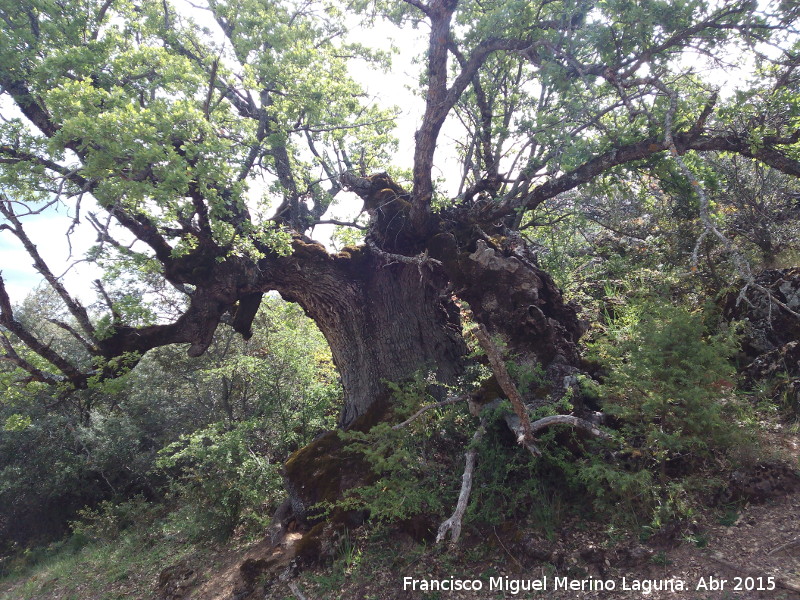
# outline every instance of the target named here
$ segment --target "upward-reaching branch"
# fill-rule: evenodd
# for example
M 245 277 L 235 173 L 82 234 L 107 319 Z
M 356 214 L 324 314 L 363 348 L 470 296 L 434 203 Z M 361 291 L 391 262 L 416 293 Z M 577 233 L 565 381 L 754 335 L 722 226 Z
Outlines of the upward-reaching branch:
M 412 225 L 419 230 L 423 229 L 429 213 L 433 190 L 432 172 L 434 155 L 440 130 L 449 111 L 453 105 L 446 106 L 448 67 L 448 48 L 450 41 L 451 20 L 458 0 L 434 0 L 428 13 L 431 26 L 428 49 L 426 106 L 422 122 L 415 135 L 415 148 L 413 174 L 413 194 L 411 214 Z
M 424 117 L 415 137 L 415 148 L 413 178 L 414 189 L 411 215 L 414 226 L 422 229 L 429 213 L 433 190 L 432 174 L 434 157 L 441 129 L 448 115 L 461 97 L 487 59 L 492 53 L 503 50 L 514 51 L 521 51 L 530 47 L 532 42 L 525 40 L 503 39 L 493 38 L 480 43 L 466 60 L 462 61 L 461 71 L 448 90 L 446 74 L 448 49 L 451 45 L 449 26 L 452 12 L 432 18 L 432 27 L 429 45 L 429 79 Z M 440 77 L 440 70 L 445 74 Z
M 476 207 L 476 216 L 480 222 L 489 223 L 522 209 L 532 210 L 547 200 L 586 183 L 617 166 L 645 159 L 669 150 L 669 146 L 662 136 L 658 136 L 615 148 L 591 159 L 572 170 L 557 176 L 535 187 L 525 195 L 505 199 L 492 205 Z M 764 138 L 763 145 L 753 145 L 749 132 L 736 133 L 728 132 L 711 135 L 694 130 L 673 134 L 672 139 L 679 154 L 692 150 L 703 152 L 713 151 L 730 152 L 757 159 L 784 173 L 800 178 L 800 160 L 793 158 L 789 152 L 781 152 L 781 146 L 788 148 L 800 141 L 800 130 L 781 138 Z
M 87 311 L 78 300 L 72 297 L 60 281 L 55 276 L 42 258 L 36 247 L 26 233 L 21 223 L 14 212 L 10 201 L 0 194 L 0 213 L 14 226 L 8 228 L 20 241 L 33 260 L 35 269 L 43 276 L 48 283 L 58 294 L 89 339 L 96 342 L 94 326 L 90 322 Z

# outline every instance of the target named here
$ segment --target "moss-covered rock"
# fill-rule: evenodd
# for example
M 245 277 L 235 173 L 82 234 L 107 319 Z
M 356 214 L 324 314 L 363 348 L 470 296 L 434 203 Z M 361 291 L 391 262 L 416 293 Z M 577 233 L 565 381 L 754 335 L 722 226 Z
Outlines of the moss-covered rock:
M 284 481 L 289 494 L 294 514 L 298 521 L 305 525 L 313 525 L 321 520 L 325 514 L 320 504 L 333 504 L 342 498 L 345 491 L 370 482 L 374 475 L 369 465 L 365 463 L 362 454 L 349 448 L 336 431 L 329 431 L 291 455 L 284 467 Z M 366 432 L 379 422 L 387 418 L 389 413 L 389 403 L 387 398 L 375 402 L 368 411 L 354 422 L 350 429 Z M 350 527 L 360 525 L 366 517 L 359 511 L 340 511 L 329 515 L 329 520 L 337 520 Z

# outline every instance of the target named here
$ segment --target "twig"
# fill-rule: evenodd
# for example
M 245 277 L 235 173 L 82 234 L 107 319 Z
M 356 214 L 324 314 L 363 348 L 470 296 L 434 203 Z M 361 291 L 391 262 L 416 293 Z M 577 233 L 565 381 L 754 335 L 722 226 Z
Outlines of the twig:
M 467 400 L 467 396 L 462 395 L 462 396 L 448 398 L 442 401 L 424 406 L 409 418 L 402 422 L 393 426 L 391 430 L 398 430 L 406 426 L 418 418 L 427 411 L 432 409 L 453 404 Z
M 753 571 L 731 562 L 727 560 L 717 553 L 713 553 L 708 555 L 716 562 L 732 571 L 739 573 L 744 573 L 754 577 L 763 576 L 762 572 Z M 800 592 L 800 582 L 799 582 L 778 577 L 774 577 L 774 581 L 777 586 L 796 592 Z
M 400 263 L 417 265 L 419 267 L 425 265 L 432 268 L 431 265 L 442 266 L 441 261 L 428 256 L 427 250 L 421 254 L 413 257 L 394 253 L 387 252 L 377 247 L 371 240 L 367 240 L 366 245 L 375 253 L 379 256 L 391 261 Z
M 450 532 L 450 544 L 455 545 L 458 541 L 461 531 L 463 517 L 467 507 L 472 486 L 473 477 L 477 456 L 477 449 L 476 445 L 483 435 L 485 429 L 483 425 L 480 425 L 473 435 L 470 447 L 465 454 L 466 461 L 465 468 L 462 478 L 462 484 L 456 507 L 451 517 L 444 521 L 439 527 L 436 539 L 437 544 L 444 540 L 448 532 Z
M 780 551 L 791 547 L 800 544 L 800 537 L 797 538 L 779 546 L 768 552 L 765 554 L 768 556 Z
M 535 433 L 550 426 L 560 424 L 564 424 L 581 429 L 591 434 L 604 439 L 611 439 L 611 436 L 598 428 L 592 423 L 588 421 L 571 415 L 554 415 L 539 419 L 531 424 L 531 431 Z M 523 437 L 520 422 L 517 416 L 511 413 L 505 413 L 505 421 L 508 426 L 518 436 L 518 440 Z M 533 444 L 526 446 L 531 453 L 538 457 L 543 453 Z
M 93 281 L 95 287 L 98 292 L 103 298 L 112 316 L 113 321 L 112 321 L 114 325 L 118 325 L 121 321 L 121 317 L 116 309 L 112 300 L 102 284 L 102 282 L 99 278 Z
M 523 565 L 519 561 L 514 555 L 510 553 L 510 552 L 503 543 L 496 530 L 496 527 L 493 526 L 493 531 L 498 542 L 503 549 L 514 562 L 522 569 L 524 569 Z
M 11 204 L 5 195 L 0 195 L 0 212 L 12 224 L 9 228 L 22 244 L 34 262 L 33 267 L 43 276 L 50 286 L 60 297 L 72 315 L 90 339 L 95 342 L 95 330 L 89 318 L 87 311 L 80 301 L 72 297 L 61 282 L 52 272 L 41 256 L 36 245 L 30 239 L 24 229 L 20 220 L 14 212 Z
M 365 231 L 369 228 L 364 225 L 359 224 L 353 221 L 344 221 L 336 219 L 328 219 L 326 220 L 320 220 L 314 221 L 312 225 L 322 225 L 329 224 L 350 227 Z

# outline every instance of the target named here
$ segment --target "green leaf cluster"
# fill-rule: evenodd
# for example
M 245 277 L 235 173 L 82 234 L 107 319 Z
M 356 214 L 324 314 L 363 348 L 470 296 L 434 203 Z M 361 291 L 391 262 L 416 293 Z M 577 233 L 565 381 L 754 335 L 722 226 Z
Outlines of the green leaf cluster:
M 181 506 L 176 517 L 179 523 L 195 540 L 212 539 L 224 540 L 230 537 L 245 517 L 254 525 L 265 526 L 269 521 L 270 508 L 275 506 L 282 492 L 279 465 L 271 463 L 263 451 L 263 434 L 259 432 L 259 424 L 254 421 L 240 423 L 231 428 L 216 424 L 183 436 L 160 451 L 155 465 L 171 476 L 171 492 Z
M 605 338 L 594 343 L 594 355 L 604 363 L 607 372 L 600 387 L 603 411 L 618 420 L 616 441 L 621 447 L 610 458 L 585 458 L 577 476 L 596 497 L 596 506 L 608 512 L 616 503 L 623 502 L 630 514 L 659 525 L 671 519 L 685 517 L 691 512 L 691 488 L 708 489 L 709 481 L 703 485 L 691 475 L 725 457 L 749 440 L 734 419 L 738 402 L 733 391 L 736 375 L 731 359 L 737 348 L 735 335 L 731 327 L 716 334 L 702 311 L 693 312 L 664 300 L 652 298 L 630 303 L 609 326 Z

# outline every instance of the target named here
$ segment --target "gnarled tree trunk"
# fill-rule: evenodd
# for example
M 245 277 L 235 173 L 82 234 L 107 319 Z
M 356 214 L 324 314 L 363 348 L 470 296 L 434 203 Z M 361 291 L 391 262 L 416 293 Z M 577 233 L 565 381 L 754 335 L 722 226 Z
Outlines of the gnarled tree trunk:
M 307 244 L 302 251 L 316 254 L 313 261 L 306 262 L 300 271 L 291 266 L 281 274 L 278 289 L 285 299 L 298 302 L 316 323 L 327 339 L 344 388 L 345 402 L 339 424 L 346 428 L 366 412 L 375 401 L 386 397 L 386 382 L 400 383 L 417 375 L 433 374 L 439 383 L 454 383 L 463 370 L 462 362 L 466 349 L 461 333 L 459 312 L 450 296 L 443 293 L 446 283 L 442 273 L 423 265 L 398 262 L 365 246 L 331 256 L 320 246 Z
M 298 302 L 326 336 L 341 376 L 346 398 L 339 424 L 346 428 L 367 412 L 373 403 L 386 397 L 386 382 L 400 383 L 417 374 L 433 374 L 440 383 L 452 384 L 462 372 L 466 346 L 456 301 L 467 302 L 475 320 L 507 346 L 507 353 L 524 366 L 545 371 L 549 387 L 557 391 L 568 377 L 576 372 L 579 359 L 577 343 L 585 328 L 572 304 L 566 302 L 551 277 L 538 266 L 525 241 L 516 233 L 504 228 L 490 237 L 475 223 L 453 228 L 454 216 L 446 213 L 419 231 L 411 227 L 406 193 L 383 173 L 369 178 L 350 178 L 349 184 L 361 194 L 373 217 L 366 244 L 331 256 L 319 244 L 296 238 L 293 256 L 264 263 L 263 270 L 272 288 L 278 290 L 285 299 Z
M 373 220 L 365 245 L 330 256 L 320 245 L 297 239 L 293 256 L 270 262 L 268 273 L 271 283 L 286 299 L 298 302 L 321 329 L 329 343 L 344 386 L 345 401 L 340 420 L 341 427 L 367 428 L 390 413 L 392 400 L 385 382 L 401 383 L 419 373 L 433 374 L 440 383 L 455 384 L 464 367 L 466 344 L 459 313 L 467 304 L 474 319 L 505 347 L 505 354 L 522 366 L 542 372 L 543 380 L 523 398 L 527 404 L 553 402 L 574 384 L 579 361 L 578 340 L 585 329 L 573 305 L 565 302 L 551 277 L 539 268 L 522 237 L 504 228 L 499 235 L 487 236 L 477 224 L 458 229 L 450 227 L 448 215 L 424 228 L 428 235 L 419 235 L 409 226 L 408 209 L 402 190 L 384 175 L 360 181 L 367 208 L 372 207 Z M 287 463 L 285 475 L 296 517 L 314 523 L 313 506 L 323 501 L 336 501 L 346 489 L 364 482 L 370 471 L 343 448 L 338 436 L 332 431 L 299 451 Z

